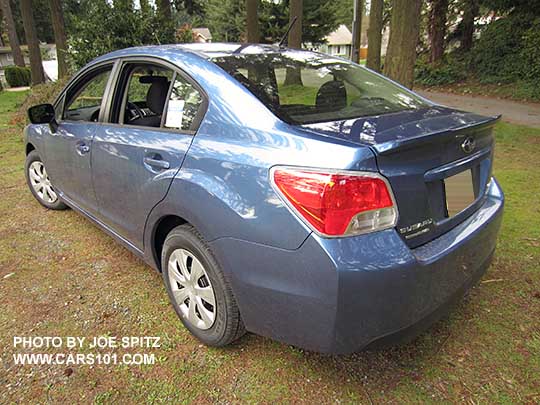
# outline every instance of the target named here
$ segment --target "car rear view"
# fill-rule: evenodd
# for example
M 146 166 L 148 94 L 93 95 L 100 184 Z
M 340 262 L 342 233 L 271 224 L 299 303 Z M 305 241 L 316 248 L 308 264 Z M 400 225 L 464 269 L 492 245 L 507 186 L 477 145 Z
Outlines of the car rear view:
M 241 290 L 237 293 L 247 328 L 305 348 L 326 352 L 346 353 L 396 337 L 411 336 L 437 319 L 481 277 L 491 262 L 502 217 L 504 196 L 492 173 L 494 144 L 493 127 L 497 119 L 437 106 L 376 74 L 346 61 L 308 52 L 286 51 L 218 56 L 213 61 L 246 87 L 270 110 L 300 136 L 331 144 L 341 142 L 358 150 L 357 159 L 340 166 L 294 163 L 277 158 L 268 172 L 269 183 L 295 219 L 312 231 L 295 254 L 309 259 L 298 262 L 285 259 L 284 253 L 276 253 L 274 266 L 281 266 L 280 278 L 298 284 L 297 265 L 309 267 L 308 283 L 316 298 L 283 293 L 281 286 L 279 294 L 261 286 L 257 300 L 250 299 Z M 256 320 L 256 311 L 282 300 L 291 313 L 262 320 Z M 231 266 L 243 266 L 245 262 L 230 259 Z M 372 168 L 366 168 L 365 160 L 374 161 Z M 287 330 L 287 323 L 295 323 L 294 328 Z

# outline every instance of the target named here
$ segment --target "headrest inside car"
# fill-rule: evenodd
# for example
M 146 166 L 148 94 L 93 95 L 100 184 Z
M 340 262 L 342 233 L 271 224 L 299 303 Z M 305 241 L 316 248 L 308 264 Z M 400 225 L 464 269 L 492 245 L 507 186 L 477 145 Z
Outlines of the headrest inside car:
M 163 76 L 159 76 L 147 75 L 145 76 L 143 76 L 139 77 L 139 82 L 145 84 L 149 84 L 157 82 L 162 81 L 166 82 L 168 80 L 167 77 Z
M 346 107 L 347 107 L 347 94 L 344 82 L 339 80 L 332 80 L 334 81 L 325 82 L 319 89 L 316 96 L 316 107 L 321 112 L 326 112 L 337 111 Z

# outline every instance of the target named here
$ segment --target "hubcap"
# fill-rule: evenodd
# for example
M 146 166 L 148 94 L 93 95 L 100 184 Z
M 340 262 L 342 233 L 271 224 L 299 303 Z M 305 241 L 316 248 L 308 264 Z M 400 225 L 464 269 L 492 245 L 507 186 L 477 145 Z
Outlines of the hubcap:
M 38 161 L 31 162 L 29 169 L 29 175 L 31 184 L 36 193 L 40 199 L 48 203 L 53 203 L 57 201 L 58 197 L 52 186 L 44 166 L 42 162 Z
M 168 275 L 173 295 L 181 311 L 184 318 L 192 325 L 203 330 L 209 329 L 214 324 L 216 312 L 215 295 L 209 278 L 201 262 L 190 252 L 184 249 L 176 249 L 170 256 L 168 264 Z

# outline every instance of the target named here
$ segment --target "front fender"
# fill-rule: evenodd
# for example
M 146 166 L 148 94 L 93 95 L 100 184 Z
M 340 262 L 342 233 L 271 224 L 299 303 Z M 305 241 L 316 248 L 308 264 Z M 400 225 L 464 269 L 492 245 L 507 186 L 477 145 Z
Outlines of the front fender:
M 26 152 L 28 144 L 31 144 L 38 153 L 42 160 L 46 163 L 45 146 L 44 148 L 45 137 L 49 131 L 48 126 L 44 125 L 36 125 L 30 124 L 25 127 L 23 131 L 23 138 Z

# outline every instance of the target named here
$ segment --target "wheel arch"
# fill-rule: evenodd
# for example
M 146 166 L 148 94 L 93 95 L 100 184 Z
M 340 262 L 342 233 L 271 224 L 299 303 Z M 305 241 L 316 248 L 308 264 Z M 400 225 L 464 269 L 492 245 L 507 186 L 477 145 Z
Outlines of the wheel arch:
M 31 142 L 27 142 L 25 149 L 25 152 L 26 156 L 33 151 L 37 149 L 36 148 Z
M 164 243 L 167 236 L 171 230 L 178 226 L 189 223 L 187 220 L 177 215 L 165 215 L 157 220 L 154 225 L 154 229 L 152 233 L 151 246 L 151 251 L 153 259 L 157 267 L 157 269 L 160 273 L 162 271 L 161 264 L 161 255 Z

